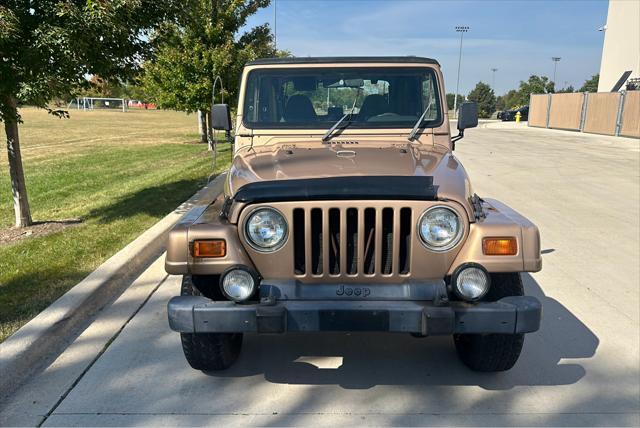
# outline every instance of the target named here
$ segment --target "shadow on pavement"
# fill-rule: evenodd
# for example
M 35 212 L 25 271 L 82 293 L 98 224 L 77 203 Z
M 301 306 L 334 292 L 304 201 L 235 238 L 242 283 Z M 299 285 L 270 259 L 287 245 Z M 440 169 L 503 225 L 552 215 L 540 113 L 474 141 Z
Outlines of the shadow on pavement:
M 477 385 L 489 390 L 503 390 L 522 385 L 567 385 L 575 383 L 585 375 L 585 368 L 577 363 L 566 362 L 567 359 L 591 358 L 595 353 L 600 341 L 585 325 L 559 302 L 546 296 L 531 275 L 523 274 L 525 293 L 539 298 L 543 305 L 543 319 L 540 331 L 526 336 L 523 352 L 516 366 L 509 371 L 500 373 L 477 373 L 468 369 L 458 360 L 451 337 L 414 338 L 407 334 L 369 333 L 333 333 L 270 335 L 245 335 L 242 354 L 236 365 L 224 372 L 209 373 L 210 376 L 234 378 L 264 373 L 266 381 L 283 384 L 318 385 L 339 385 L 347 389 L 365 389 L 380 385 Z

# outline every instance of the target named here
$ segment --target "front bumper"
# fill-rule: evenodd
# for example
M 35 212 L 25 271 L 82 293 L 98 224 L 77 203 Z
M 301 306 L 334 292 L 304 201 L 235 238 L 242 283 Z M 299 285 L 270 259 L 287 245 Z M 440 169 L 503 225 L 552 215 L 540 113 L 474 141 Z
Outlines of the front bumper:
M 456 333 L 499 333 L 508 334 L 532 332 L 538 330 L 541 318 L 541 303 L 534 297 L 527 296 L 507 297 L 495 302 L 485 302 L 473 304 L 458 302 L 436 305 L 430 301 L 296 300 L 285 300 L 270 304 L 238 304 L 227 301 L 212 301 L 204 297 L 183 296 L 172 298 L 168 304 L 169 325 L 173 331 L 188 333 L 225 333 L 246 332 L 269 333 L 328 331 L 375 331 L 416 333 L 426 335 L 448 335 Z

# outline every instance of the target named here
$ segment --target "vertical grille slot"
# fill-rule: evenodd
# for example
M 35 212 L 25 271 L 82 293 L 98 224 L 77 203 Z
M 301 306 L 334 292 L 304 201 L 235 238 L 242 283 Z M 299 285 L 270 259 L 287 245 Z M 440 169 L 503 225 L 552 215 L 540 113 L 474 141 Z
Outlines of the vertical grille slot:
M 399 255 L 398 268 L 400 274 L 408 274 L 410 267 L 411 235 L 411 227 L 412 223 L 411 218 L 411 208 L 402 208 L 400 211 L 400 236 Z
M 322 221 L 322 210 L 318 208 L 314 208 L 311 212 L 311 272 L 314 274 L 319 275 L 323 273 L 323 244 Z
M 346 265 L 345 267 L 348 274 L 352 275 L 357 274 L 357 269 L 358 261 L 357 257 L 358 251 L 358 211 L 354 208 L 349 208 L 347 211 L 346 220 L 347 224 L 346 231 L 347 237 L 346 260 Z
M 374 208 L 367 208 L 364 212 L 364 274 L 374 274 L 375 270 L 375 221 L 376 213 Z
M 329 209 L 329 274 L 336 275 L 340 274 L 340 210 L 336 208 Z
M 294 271 L 296 275 L 303 275 L 306 273 L 305 258 L 305 228 L 304 209 L 298 208 L 293 210 L 293 221 L 294 265 Z
M 394 213 L 392 208 L 384 208 L 382 211 L 382 230 L 381 261 L 381 274 L 391 274 L 393 266 L 393 231 Z
M 381 275 L 390 276 L 410 274 L 413 227 L 413 207 L 376 207 L 362 208 L 335 206 L 331 208 L 300 207 L 291 209 L 291 222 L 293 254 L 293 271 L 296 276 L 334 277 L 368 275 Z

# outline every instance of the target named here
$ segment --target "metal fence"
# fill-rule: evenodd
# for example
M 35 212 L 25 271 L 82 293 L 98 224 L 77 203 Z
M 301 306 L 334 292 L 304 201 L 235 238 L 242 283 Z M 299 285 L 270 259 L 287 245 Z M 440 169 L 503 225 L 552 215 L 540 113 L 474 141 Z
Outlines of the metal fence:
M 622 136 L 640 138 L 640 91 L 629 91 L 625 92 L 603 93 L 570 93 L 548 94 L 534 94 L 530 96 L 529 126 L 568 130 L 616 136 Z

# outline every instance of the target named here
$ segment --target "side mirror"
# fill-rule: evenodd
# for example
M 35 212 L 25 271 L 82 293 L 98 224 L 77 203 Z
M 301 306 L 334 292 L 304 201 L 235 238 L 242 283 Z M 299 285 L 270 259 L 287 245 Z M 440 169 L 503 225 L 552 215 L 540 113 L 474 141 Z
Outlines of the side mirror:
M 466 130 L 465 129 L 477 127 L 478 123 L 478 107 L 477 103 L 473 102 L 465 102 L 460 105 L 458 115 L 457 128 L 460 131 Z
M 227 104 L 213 104 L 211 112 L 211 127 L 215 130 L 223 130 L 229 132 L 232 128 L 229 108 Z
M 455 150 L 455 143 L 464 137 L 464 130 L 470 128 L 477 127 L 478 123 L 478 107 L 477 103 L 473 102 L 465 102 L 460 105 L 458 113 L 457 126 L 459 134 L 451 139 L 452 145 L 452 150 Z

